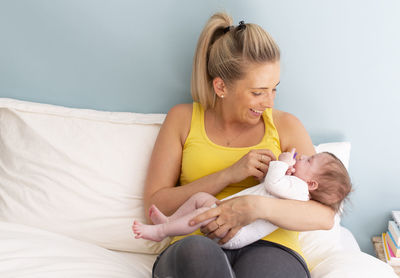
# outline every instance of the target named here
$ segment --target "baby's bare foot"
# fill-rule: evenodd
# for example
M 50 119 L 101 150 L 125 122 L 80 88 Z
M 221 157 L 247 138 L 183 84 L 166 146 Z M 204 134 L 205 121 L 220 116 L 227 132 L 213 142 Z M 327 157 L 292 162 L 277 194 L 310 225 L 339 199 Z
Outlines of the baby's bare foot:
M 162 225 L 149 225 L 143 224 L 135 220 L 132 229 L 135 234 L 137 239 L 141 238 L 158 242 L 163 240 L 163 239 L 167 236 L 163 235 L 162 229 Z
M 155 205 L 152 205 L 149 209 L 149 214 L 150 218 L 154 224 L 160 224 L 168 222 L 168 217 L 163 214 Z

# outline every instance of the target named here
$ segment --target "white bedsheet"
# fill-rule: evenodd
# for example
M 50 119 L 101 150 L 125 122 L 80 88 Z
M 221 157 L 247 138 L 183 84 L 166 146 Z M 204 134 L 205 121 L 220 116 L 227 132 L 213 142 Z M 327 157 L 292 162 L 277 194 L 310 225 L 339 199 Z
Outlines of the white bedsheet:
M 151 278 L 151 269 L 156 256 L 143 254 L 111 251 L 95 245 L 73 239 L 60 235 L 24 225 L 0 221 L 0 278 L 72 278 L 110 277 L 115 278 Z M 332 255 L 320 262 L 311 272 L 313 278 L 325 277 L 332 278 L 355 277 L 393 277 L 397 277 L 388 265 L 358 250 L 358 246 L 350 232 L 343 228 L 343 239 L 351 249 L 335 251 Z

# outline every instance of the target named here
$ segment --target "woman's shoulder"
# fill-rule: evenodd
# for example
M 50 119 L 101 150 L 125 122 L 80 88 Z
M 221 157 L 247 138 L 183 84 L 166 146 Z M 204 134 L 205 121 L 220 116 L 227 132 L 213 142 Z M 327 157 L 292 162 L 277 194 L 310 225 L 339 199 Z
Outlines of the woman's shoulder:
M 184 103 L 186 104 L 178 104 L 172 107 L 169 111 L 167 115 L 166 120 L 179 124 L 188 125 L 190 125 L 192 115 L 193 105 L 194 104 L 188 104 Z
M 281 146 L 282 151 L 290 151 L 294 147 L 302 153 L 305 154 L 313 154 L 314 152 L 310 136 L 300 120 L 294 115 L 290 113 L 274 109 L 273 108 L 272 114 L 273 120 L 279 135 Z
M 285 129 L 291 127 L 301 126 L 302 128 L 302 124 L 300 120 L 294 115 L 290 113 L 283 111 L 275 109 L 272 110 L 272 115 L 274 122 L 275 125 L 277 129 L 283 128 Z
M 176 132 L 178 132 L 182 142 L 184 143 L 188 134 L 190 130 L 191 119 L 192 117 L 193 104 L 177 104 L 170 109 L 165 120 L 164 125 L 168 126 L 170 130 L 172 130 Z
M 178 104 L 172 107 L 169 111 L 167 115 L 171 117 L 178 117 L 190 115 L 192 114 L 193 104 L 191 103 L 181 103 L 183 104 Z

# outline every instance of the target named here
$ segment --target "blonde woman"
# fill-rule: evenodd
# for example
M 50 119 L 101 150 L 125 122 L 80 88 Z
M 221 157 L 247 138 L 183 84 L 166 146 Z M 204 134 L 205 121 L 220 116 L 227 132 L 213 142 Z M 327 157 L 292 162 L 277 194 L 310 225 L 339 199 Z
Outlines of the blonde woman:
M 270 161 L 275 160 L 281 152 L 287 152 L 295 148 L 300 155 L 313 155 L 315 151 L 309 136 L 300 121 L 291 114 L 273 109 L 276 90 L 280 80 L 280 51 L 270 35 L 258 25 L 241 22 L 233 27 L 231 16 L 220 12 L 211 17 L 201 33 L 194 58 L 191 87 L 194 103 L 177 105 L 170 110 L 160 131 L 153 151 L 145 188 L 145 204 L 147 211 L 153 203 L 166 215 L 171 215 L 188 199 L 197 192 L 207 192 L 221 199 L 257 184 L 265 176 Z M 194 235 L 177 238 L 157 259 L 153 268 L 153 277 L 311 277 L 302 255 L 298 240 L 298 231 L 331 228 L 333 224 L 334 210 L 313 200 L 305 202 L 277 199 L 253 195 L 247 195 L 227 200 L 193 219 L 190 224 L 195 225 L 209 219 L 216 218 Z M 227 243 L 242 227 L 258 219 L 264 219 L 276 225 L 280 228 L 262 239 L 240 249 L 223 250 L 212 239 L 221 238 L 220 243 Z

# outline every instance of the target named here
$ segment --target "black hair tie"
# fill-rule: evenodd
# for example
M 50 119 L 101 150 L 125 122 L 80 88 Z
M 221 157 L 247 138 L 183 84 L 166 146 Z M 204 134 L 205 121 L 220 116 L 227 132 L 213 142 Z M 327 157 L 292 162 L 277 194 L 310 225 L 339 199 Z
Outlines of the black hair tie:
M 240 21 L 238 27 L 237 26 L 238 30 L 242 30 L 246 29 L 246 25 L 244 21 L 242 21 L 244 20 Z
M 224 27 L 223 32 L 224 34 L 230 31 L 231 27 L 232 27 L 234 26 L 229 26 L 225 28 Z

